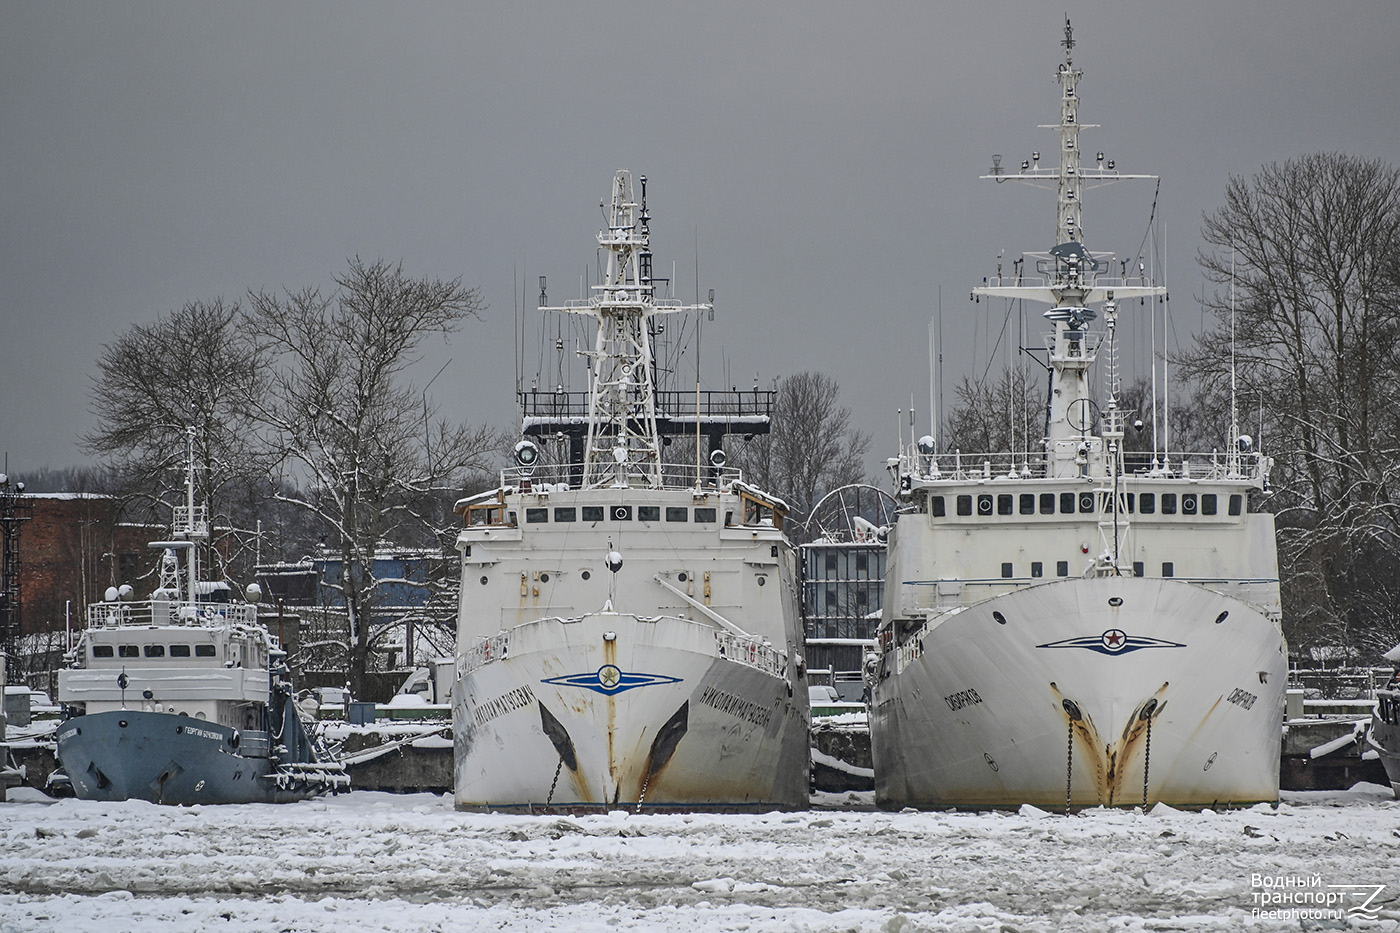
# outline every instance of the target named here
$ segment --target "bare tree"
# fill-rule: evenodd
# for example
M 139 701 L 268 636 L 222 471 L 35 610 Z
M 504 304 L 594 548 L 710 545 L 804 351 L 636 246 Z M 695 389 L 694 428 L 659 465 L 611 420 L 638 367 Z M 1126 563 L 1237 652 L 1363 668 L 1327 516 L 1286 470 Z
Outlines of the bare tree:
M 261 393 L 259 349 L 240 325 L 240 306 L 217 300 L 191 302 L 149 324 L 135 324 L 101 349 L 92 386 L 92 408 L 99 425 L 81 439 L 86 452 L 109 457 L 108 489 L 131 500 L 134 517 L 158 524 L 169 521 L 168 507 L 183 497 L 188 429 L 195 429 L 196 497 L 209 508 L 214 527 L 226 530 L 249 522 L 251 515 L 246 495 L 254 471 L 251 454 L 256 429 L 244 401 Z M 210 549 L 216 561 L 238 549 L 222 539 Z
M 1400 171 L 1380 161 L 1323 152 L 1265 166 L 1251 178 L 1231 177 L 1222 207 L 1204 218 L 1203 236 L 1208 246 L 1198 260 L 1217 290 L 1204 299 L 1216 322 L 1183 360 L 1188 375 L 1217 400 L 1227 397 L 1231 357 L 1236 361 L 1236 404 L 1245 425 L 1262 422 L 1264 446 L 1277 461 L 1273 475 L 1289 638 L 1368 648 L 1398 635 L 1387 621 L 1397 614 L 1393 603 L 1376 606 L 1376 595 L 1394 590 L 1380 583 L 1396 578 L 1400 508 L 1394 483 L 1400 463 L 1400 259 Z
M 324 548 L 344 569 L 338 582 L 347 624 L 347 674 L 354 690 L 361 691 L 376 645 L 403 622 L 380 615 L 381 588 L 392 581 L 375 579 L 375 553 L 384 543 L 436 545 L 445 523 L 443 500 L 460 493 L 471 471 L 484 469 L 495 460 L 500 444 L 490 428 L 465 426 L 441 417 L 421 389 L 407 380 L 406 371 L 427 338 L 456 332 L 467 318 L 478 317 L 485 306 L 477 290 L 464 288 L 459 282 L 405 277 L 401 267 L 381 262 L 367 264 L 356 258 L 327 295 L 314 288 L 281 294 L 260 292 L 250 295 L 246 316 L 269 366 L 266 391 L 248 401 L 261 425 L 267 474 L 294 478 L 297 486 L 276 485 L 269 491 L 275 500 L 309 513 L 324 536 Z
M 871 442 L 870 434 L 853 427 L 849 409 L 839 404 L 839 385 L 831 376 L 806 370 L 783 378 L 778 382 L 770 435 L 759 436 L 736 448 L 734 460 L 748 479 L 785 499 L 798 523 L 804 522 L 814 506 L 826 492 L 843 485 L 859 482 L 865 477 L 864 458 Z M 806 536 L 797 528 L 791 536 L 800 543 Z
M 939 446 L 945 451 L 959 450 L 965 453 L 1017 453 L 1032 450 L 1040 453 L 1045 432 L 1046 412 L 1044 395 L 1040 381 L 1019 378 L 1008 370 L 993 380 L 964 377 L 955 389 L 957 402 L 948 413 L 946 431 Z

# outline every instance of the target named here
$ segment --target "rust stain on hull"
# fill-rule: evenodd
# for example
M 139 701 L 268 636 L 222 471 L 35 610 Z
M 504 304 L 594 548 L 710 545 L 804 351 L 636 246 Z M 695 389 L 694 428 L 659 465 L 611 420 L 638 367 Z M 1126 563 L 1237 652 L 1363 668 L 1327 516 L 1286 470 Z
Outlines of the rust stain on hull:
M 1113 806 L 1123 791 L 1122 781 L 1135 754 L 1145 747 L 1150 725 L 1164 710 L 1167 704 L 1165 696 L 1170 684 L 1164 681 L 1154 692 L 1137 703 L 1116 740 L 1111 743 L 1103 741 L 1091 716 L 1082 710 L 1072 698 L 1065 697 L 1055 682 L 1050 682 L 1051 691 L 1082 758 L 1090 763 L 1093 775 L 1095 795 L 1099 804 Z

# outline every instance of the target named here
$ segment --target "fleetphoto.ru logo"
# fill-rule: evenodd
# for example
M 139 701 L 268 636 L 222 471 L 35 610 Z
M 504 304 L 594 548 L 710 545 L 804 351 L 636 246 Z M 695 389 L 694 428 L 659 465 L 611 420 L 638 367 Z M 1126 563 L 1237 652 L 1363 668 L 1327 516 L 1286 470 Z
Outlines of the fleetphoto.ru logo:
M 1250 877 L 1252 916 L 1257 919 L 1274 920 L 1378 920 L 1385 884 L 1324 884 L 1321 874 L 1299 875 L 1267 875 L 1253 872 Z

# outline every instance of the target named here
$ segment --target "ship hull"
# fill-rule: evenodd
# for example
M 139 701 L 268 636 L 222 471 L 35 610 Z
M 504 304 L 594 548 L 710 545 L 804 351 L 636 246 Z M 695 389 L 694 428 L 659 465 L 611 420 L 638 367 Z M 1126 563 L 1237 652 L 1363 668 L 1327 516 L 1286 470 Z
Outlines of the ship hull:
M 874 687 L 871 721 L 877 804 L 884 807 L 1065 807 L 1070 807 L 1168 804 L 1181 807 L 1240 805 L 1277 800 L 1287 650 L 1277 625 L 1244 602 L 1183 581 L 1118 577 L 1057 581 L 988 599 L 946 616 L 885 656 L 884 676 Z
M 1379 715 L 1373 714 L 1367 743 L 1375 750 L 1384 768 L 1394 793 L 1400 800 L 1400 726 L 1393 722 L 1387 722 Z M 1400 705 L 1400 694 L 1391 694 L 1393 704 Z
M 311 781 L 278 784 L 273 761 L 264 754 L 244 754 L 254 745 L 266 751 L 266 733 L 241 734 L 231 727 L 173 714 L 121 709 L 76 717 L 64 723 L 57 733 L 58 756 L 78 798 L 109 801 L 135 799 L 173 805 L 267 802 L 289 802 L 315 796 L 328 788 Z
M 604 612 L 569 620 L 552 618 L 519 625 L 489 641 L 485 651 L 454 686 L 455 806 L 465 810 L 647 811 L 760 811 L 805 807 L 808 802 L 808 719 L 804 694 L 794 690 L 783 654 L 686 619 Z

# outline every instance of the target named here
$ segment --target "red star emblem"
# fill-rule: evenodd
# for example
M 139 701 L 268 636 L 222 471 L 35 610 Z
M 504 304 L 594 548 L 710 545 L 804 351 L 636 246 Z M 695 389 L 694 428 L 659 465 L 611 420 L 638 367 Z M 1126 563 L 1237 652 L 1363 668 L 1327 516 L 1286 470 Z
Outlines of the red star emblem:
M 1125 646 L 1127 638 L 1126 634 L 1120 630 L 1114 629 L 1103 632 L 1102 639 L 1104 646 L 1110 650 L 1119 650 Z

